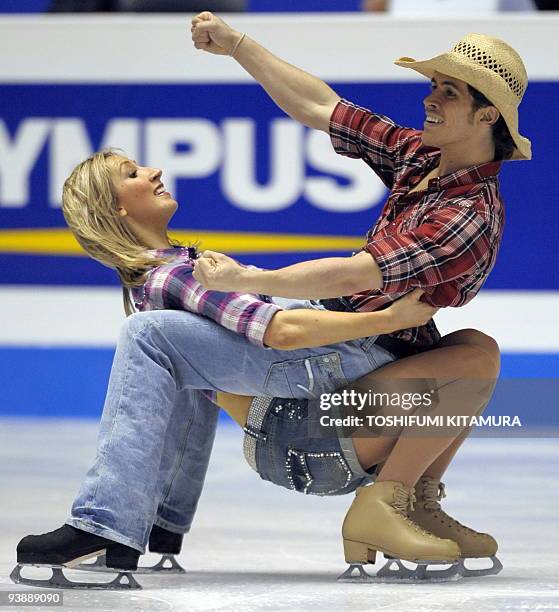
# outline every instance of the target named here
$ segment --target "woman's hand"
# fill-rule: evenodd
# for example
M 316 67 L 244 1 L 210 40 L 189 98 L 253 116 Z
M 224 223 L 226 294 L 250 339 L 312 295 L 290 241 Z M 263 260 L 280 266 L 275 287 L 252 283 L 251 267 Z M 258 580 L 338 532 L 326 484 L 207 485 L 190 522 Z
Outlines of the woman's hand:
M 207 11 L 199 14 L 192 19 L 191 26 L 192 40 L 196 49 L 200 49 L 213 54 L 222 55 L 232 55 L 243 35 L 232 28 L 220 18 Z
M 422 289 L 415 289 L 401 298 L 395 301 L 390 307 L 386 309 L 386 313 L 394 320 L 394 330 L 406 329 L 412 327 L 420 326 L 426 324 L 439 309 L 419 300 L 424 293 Z
M 196 261 L 193 273 L 194 278 L 206 289 L 221 291 L 243 291 L 241 283 L 247 270 L 233 259 L 221 253 L 205 250 Z

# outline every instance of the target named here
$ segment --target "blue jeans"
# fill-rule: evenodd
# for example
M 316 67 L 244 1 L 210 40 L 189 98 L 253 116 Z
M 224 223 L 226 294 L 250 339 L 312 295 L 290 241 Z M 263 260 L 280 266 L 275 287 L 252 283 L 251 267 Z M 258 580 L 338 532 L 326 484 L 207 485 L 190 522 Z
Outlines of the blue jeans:
M 341 387 L 392 360 L 393 356 L 373 344 L 375 337 L 312 349 L 284 351 L 263 348 L 250 344 L 242 337 L 203 317 L 185 311 L 161 310 L 134 314 L 127 319 L 122 329 L 115 355 L 99 432 L 96 458 L 81 486 L 67 523 L 75 527 L 116 541 L 144 552 L 153 523 L 177 533 L 189 531 L 203 485 L 215 433 L 218 410 L 201 390 L 225 391 L 245 395 L 262 395 L 303 398 L 313 398 Z

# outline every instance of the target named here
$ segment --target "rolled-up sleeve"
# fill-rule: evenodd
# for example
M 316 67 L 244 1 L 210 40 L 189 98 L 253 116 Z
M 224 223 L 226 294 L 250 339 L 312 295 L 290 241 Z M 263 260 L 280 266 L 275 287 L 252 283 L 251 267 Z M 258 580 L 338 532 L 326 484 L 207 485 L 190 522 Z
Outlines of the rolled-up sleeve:
M 380 178 L 388 188 L 392 188 L 395 176 L 401 169 L 403 159 L 421 145 L 421 133 L 416 130 L 396 125 L 390 118 L 374 113 L 369 110 L 350 103 L 345 100 L 340 100 L 331 116 L 329 130 L 332 145 L 336 153 L 350 157 L 363 159 Z
M 446 285 L 450 288 L 454 279 L 471 275 L 489 266 L 492 256 L 492 245 L 490 228 L 485 221 L 472 207 L 447 206 L 430 214 L 421 225 L 407 232 L 379 237 L 374 235 L 364 248 L 372 255 L 382 272 L 383 282 L 381 289 L 385 294 L 405 293 L 416 287 L 426 288 Z M 452 292 L 446 292 L 447 300 L 452 302 Z M 454 303 L 440 303 L 440 295 L 438 306 L 450 306 Z
M 282 308 L 275 304 L 266 302 L 254 295 L 229 292 L 218 292 L 204 289 L 193 276 L 191 266 L 186 264 L 165 265 L 155 269 L 151 274 L 144 287 L 144 300 L 136 306 L 141 310 L 166 309 L 185 310 L 199 314 L 213 320 L 227 329 L 245 337 L 251 343 L 264 348 L 264 335 L 269 324 L 275 314 Z

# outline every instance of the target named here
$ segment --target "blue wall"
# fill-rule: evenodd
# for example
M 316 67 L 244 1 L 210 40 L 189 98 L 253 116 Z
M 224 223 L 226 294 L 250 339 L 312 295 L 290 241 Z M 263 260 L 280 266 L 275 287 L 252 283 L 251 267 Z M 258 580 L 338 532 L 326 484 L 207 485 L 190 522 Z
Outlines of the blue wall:
M 139 122 L 140 140 L 144 137 L 144 122 L 152 117 L 175 118 L 193 118 L 209 121 L 221 138 L 223 122 L 227 119 L 245 118 L 255 126 L 258 152 L 255 157 L 256 181 L 265 185 L 270 179 L 270 127 L 273 120 L 285 117 L 258 85 L 5 85 L 0 85 L 0 115 L 11 140 L 28 118 L 78 119 L 85 130 L 93 148 L 98 148 L 108 123 L 116 118 L 130 118 Z M 533 141 L 534 160 L 504 163 L 501 175 L 506 211 L 505 233 L 496 266 L 485 287 L 496 289 L 559 289 L 559 259 L 556 248 L 559 225 L 557 206 L 559 191 L 552 174 L 556 157 L 555 145 L 559 138 L 559 82 L 535 82 L 530 85 L 521 106 L 520 121 L 521 131 Z M 302 195 L 277 212 L 245 211 L 229 199 L 223 189 L 220 166 L 211 175 L 178 179 L 175 196 L 181 205 L 172 222 L 172 227 L 209 230 L 302 233 L 364 236 L 379 214 L 384 195 L 370 207 L 359 212 L 335 213 L 313 205 Z M 1 283 L 58 284 L 116 284 L 114 275 L 94 262 L 81 258 L 37 257 L 0 253 Z M 423 119 L 422 99 L 427 93 L 427 84 L 378 83 L 374 84 L 332 84 L 342 96 L 389 115 L 402 125 L 421 126 Z M 30 199 L 20 208 L 0 208 L 1 228 L 65 227 L 61 211 L 48 203 L 48 176 L 53 157 L 52 138 L 48 136 L 29 177 Z M 252 255 L 240 259 L 266 267 L 282 266 L 314 254 Z M 300 155 L 306 177 L 321 175 L 331 176 L 342 189 L 349 183 L 347 177 L 316 170 L 302 152 L 293 152 Z M 189 145 L 178 142 L 175 149 L 187 150 Z
M 45 11 L 51 3 L 50 0 L 3 0 L 0 4 L 0 13 L 37 13 Z
M 360 10 L 360 0 L 306 0 L 302 1 L 296 0 L 248 0 L 246 9 L 250 12 L 339 12 L 357 11 Z M 46 11 L 52 0 L 3 0 L 0 4 L 0 13 L 37 13 Z
M 3 389 L 0 416 L 44 417 L 63 418 L 100 418 L 114 352 L 109 349 L 80 349 L 62 348 L 50 349 L 0 348 L 0 363 L 2 367 Z M 486 414 L 519 415 L 524 426 L 559 426 L 559 413 L 556 409 L 556 398 L 559 393 L 559 378 L 555 378 L 559 369 L 559 354 L 504 354 L 503 358 L 500 384 Z M 223 420 L 229 420 L 224 413 Z

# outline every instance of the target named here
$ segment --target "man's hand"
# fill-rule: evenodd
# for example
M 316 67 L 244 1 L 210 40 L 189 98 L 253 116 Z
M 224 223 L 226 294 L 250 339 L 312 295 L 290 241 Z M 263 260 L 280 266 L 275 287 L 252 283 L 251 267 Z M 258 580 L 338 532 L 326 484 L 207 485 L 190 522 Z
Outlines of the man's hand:
M 394 322 L 394 330 L 406 329 L 426 324 L 439 309 L 419 300 L 425 292 L 420 289 L 415 289 L 394 302 L 386 311 Z
M 220 18 L 207 11 L 199 14 L 192 19 L 191 26 L 192 40 L 196 49 L 200 49 L 213 54 L 222 55 L 231 55 L 240 39 L 243 35 L 232 28 Z
M 241 283 L 248 270 L 228 256 L 217 252 L 206 250 L 201 255 L 196 261 L 193 273 L 194 278 L 206 289 L 221 291 L 238 291 L 243 292 Z

